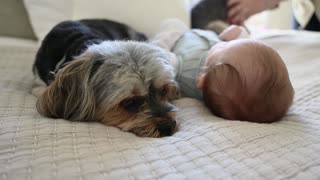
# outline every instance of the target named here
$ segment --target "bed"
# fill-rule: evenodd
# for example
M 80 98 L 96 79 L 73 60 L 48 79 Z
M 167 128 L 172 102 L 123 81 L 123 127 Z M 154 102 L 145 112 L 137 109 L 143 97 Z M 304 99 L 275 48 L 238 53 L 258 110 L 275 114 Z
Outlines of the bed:
M 174 102 L 179 109 L 177 118 L 180 124 L 179 129 L 173 136 L 161 138 L 143 138 L 97 123 L 83 123 L 71 122 L 61 119 L 55 120 L 41 117 L 35 108 L 36 98 L 30 93 L 35 81 L 31 70 L 35 54 L 39 46 L 39 41 L 0 36 L 0 180 L 28 180 L 65 179 L 71 180 L 112 179 L 224 179 L 320 179 L 320 37 L 320 33 L 271 30 L 264 31 L 254 30 L 252 36 L 269 44 L 277 50 L 286 62 L 295 91 L 294 102 L 287 115 L 281 121 L 270 124 L 261 124 L 226 120 L 213 116 L 200 101 L 184 97 Z M 157 31 L 160 21 L 169 17 L 178 17 L 187 24 L 189 15 L 187 7 L 189 0 L 165 0 L 150 3 L 150 0 L 135 0 L 124 13 L 120 14 L 113 10 L 121 7 L 130 0 L 97 0 L 93 3 L 83 0 L 78 0 L 75 6 L 70 1 L 58 0 L 24 0 L 30 23 L 16 23 L 16 28 L 7 28 L 9 34 L 25 33 L 21 37 L 40 40 L 55 23 L 71 18 L 70 12 L 74 12 L 73 18 L 115 17 L 111 19 L 127 23 L 150 36 Z M 3 22 L 26 22 L 26 13 L 20 13 L 21 17 L 13 20 L 14 15 L 20 15 L 12 11 L 8 11 L 8 17 L 0 15 L 0 35 L 3 31 Z M 8 8 L 2 3 L 16 3 L 22 12 L 24 8 L 22 1 L 1 1 L 0 11 Z M 32 29 L 27 33 L 18 31 L 22 25 Z M 145 12 L 139 14 L 131 6 L 143 4 L 139 10 Z M 145 16 L 152 12 L 154 16 Z M 166 9 L 165 15 L 161 9 Z
M 267 31 L 256 35 L 256 38 L 261 39 L 279 51 L 287 65 L 295 91 L 295 97 L 293 105 L 287 115 L 280 122 L 269 124 L 261 124 L 245 122 L 224 120 L 212 115 L 201 102 L 194 99 L 183 98 L 174 102 L 179 107 L 178 118 L 180 124 L 179 131 L 172 136 L 161 138 L 141 138 L 113 127 L 108 127 L 98 123 L 83 123 L 71 122 L 60 119 L 55 120 L 41 117 L 35 109 L 36 98 L 31 94 L 34 79 L 31 69 L 38 43 L 34 41 L 15 38 L 1 37 L 0 44 L 0 179 L 33 179 L 37 180 L 54 179 L 198 179 L 320 179 L 320 53 L 320 33 L 288 31 Z

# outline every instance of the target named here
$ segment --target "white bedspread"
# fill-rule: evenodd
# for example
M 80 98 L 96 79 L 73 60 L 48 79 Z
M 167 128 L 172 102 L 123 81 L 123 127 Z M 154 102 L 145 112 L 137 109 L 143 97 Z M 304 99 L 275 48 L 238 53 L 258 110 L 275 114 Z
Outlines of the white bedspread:
M 38 114 L 35 108 L 36 98 L 30 94 L 33 81 L 31 69 L 38 43 L 6 39 L 0 39 L 0 179 L 34 179 L 38 180 L 53 179 L 77 179 L 81 180 L 104 179 L 221 179 L 299 179 L 307 180 L 320 178 L 320 34 L 312 33 L 295 33 L 290 31 L 280 36 L 270 37 L 264 40 L 278 50 L 285 60 L 288 67 L 295 90 L 295 101 L 287 116 L 282 121 L 271 124 L 261 124 L 224 120 L 211 115 L 200 101 L 185 98 L 175 102 L 179 108 L 178 119 L 181 124 L 179 131 L 170 137 L 160 138 L 141 138 L 129 133 L 122 132 L 116 128 L 106 126 L 96 123 L 73 123 L 68 121 L 43 118 Z

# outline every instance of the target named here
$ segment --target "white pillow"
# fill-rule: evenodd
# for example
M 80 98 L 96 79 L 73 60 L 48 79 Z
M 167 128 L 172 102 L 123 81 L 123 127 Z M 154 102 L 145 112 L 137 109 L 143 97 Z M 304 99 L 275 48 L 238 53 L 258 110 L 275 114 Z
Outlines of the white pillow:
M 51 28 L 60 22 L 65 20 L 69 20 L 72 18 L 73 10 L 73 1 L 71 0 L 24 0 L 24 3 L 28 13 L 30 20 L 31 24 L 36 35 L 39 40 L 42 40 L 45 36 L 51 29 Z
M 189 0 L 89 0 L 74 0 L 74 12 L 73 17 L 74 19 L 93 18 L 104 18 L 127 24 L 137 30 L 144 33 L 149 37 L 153 36 L 160 28 L 160 24 L 164 19 L 173 18 L 178 18 L 188 25 L 190 25 Z

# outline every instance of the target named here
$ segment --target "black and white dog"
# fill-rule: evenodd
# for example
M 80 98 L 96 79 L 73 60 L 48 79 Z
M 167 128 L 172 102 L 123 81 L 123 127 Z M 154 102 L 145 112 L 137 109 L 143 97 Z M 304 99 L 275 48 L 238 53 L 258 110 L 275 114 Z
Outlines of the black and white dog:
M 179 95 L 173 67 L 170 62 L 169 55 L 162 49 L 146 42 L 137 42 L 147 40 L 144 35 L 123 24 L 105 20 L 82 20 L 80 21 L 68 21 L 60 23 L 51 30 L 44 40 L 37 54 L 33 70 L 47 85 L 40 93 L 32 93 L 38 94 L 37 109 L 42 116 L 53 118 L 61 118 L 73 121 L 79 121 L 100 122 L 106 125 L 117 127 L 124 131 L 132 132 L 139 136 L 154 137 L 170 136 L 176 131 L 176 107 L 170 102 Z
M 54 72 L 60 69 L 64 65 L 68 62 L 70 62 L 74 57 L 79 55 L 91 45 L 100 43 L 106 40 L 127 40 L 146 41 L 147 39 L 145 35 L 136 31 L 127 25 L 112 21 L 104 19 L 85 19 L 87 20 L 71 21 L 65 21 L 60 23 L 53 28 L 47 35 L 43 41 L 41 46 L 36 56 L 36 59 L 33 67 L 33 71 L 48 85 L 54 78 Z

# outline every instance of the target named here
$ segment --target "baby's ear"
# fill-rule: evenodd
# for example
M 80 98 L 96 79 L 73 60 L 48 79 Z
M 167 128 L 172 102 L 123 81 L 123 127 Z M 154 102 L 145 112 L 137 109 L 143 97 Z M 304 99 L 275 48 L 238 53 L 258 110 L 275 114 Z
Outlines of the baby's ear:
M 217 67 L 219 67 L 223 64 L 221 63 L 213 64 L 216 62 L 209 62 L 213 59 L 211 58 L 210 57 L 207 61 L 207 67 L 205 67 L 205 69 L 201 74 L 198 79 L 197 86 L 198 89 L 203 90 L 204 86 L 205 86 L 205 82 L 207 77 L 208 71 L 212 70 L 213 69 L 217 69 Z
M 204 74 L 200 75 L 199 80 L 197 84 L 197 87 L 202 90 L 208 86 L 212 86 L 207 84 L 213 84 L 216 86 L 223 87 L 229 84 L 230 85 L 234 87 L 238 87 L 237 90 L 241 91 L 242 87 L 242 81 L 239 73 L 236 68 L 229 64 L 225 64 L 220 63 L 213 65 L 212 65 L 208 67 L 208 68 Z
M 206 73 L 204 73 L 200 75 L 197 85 L 197 88 L 202 90 L 204 86 L 204 82 L 206 77 Z

